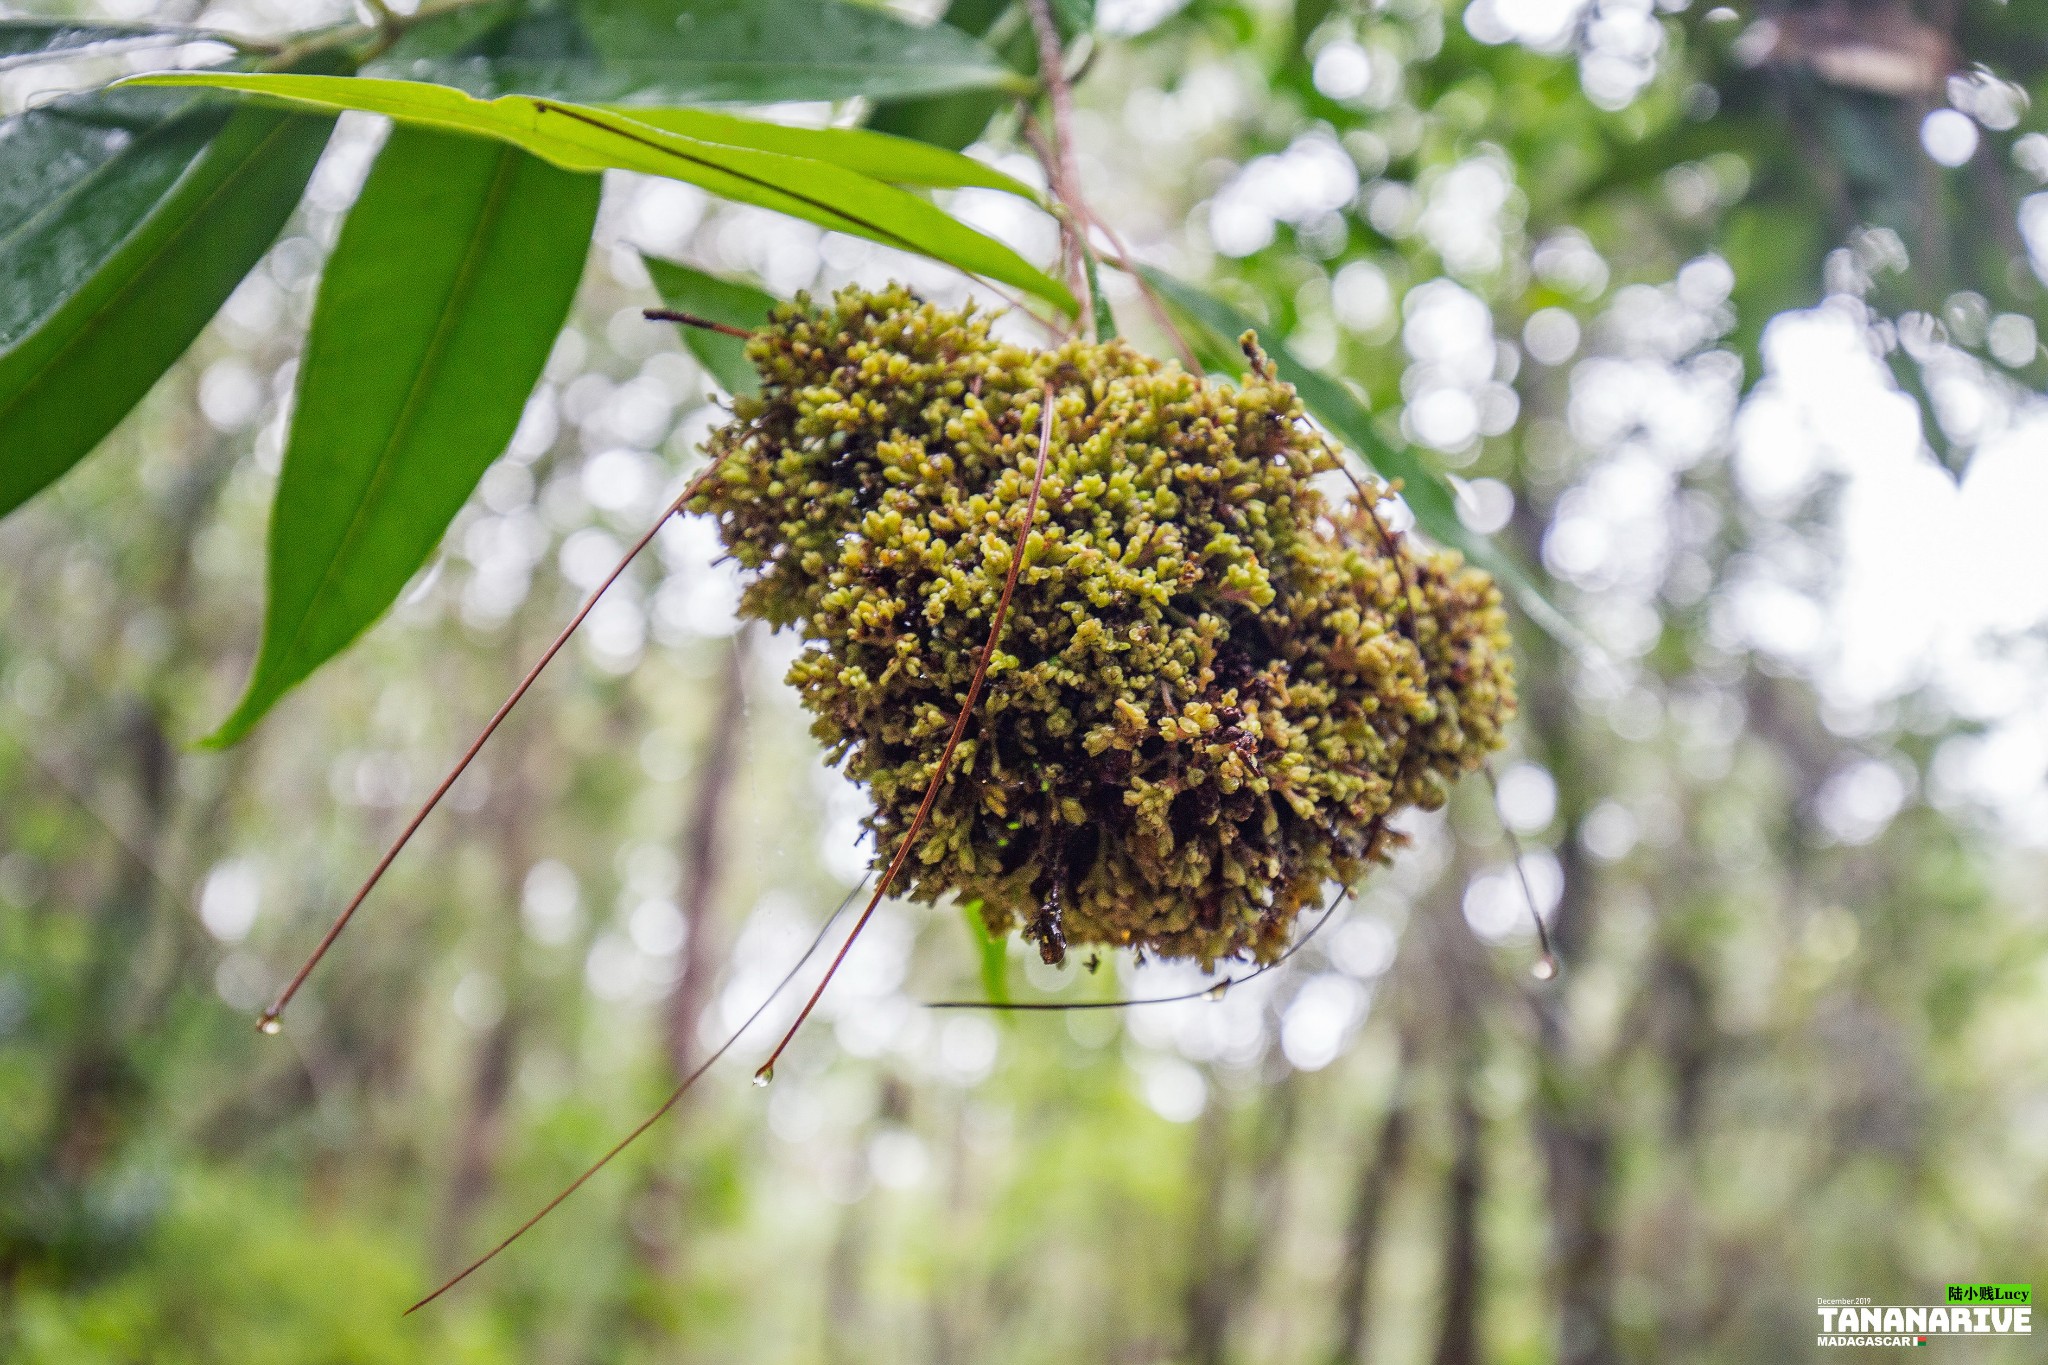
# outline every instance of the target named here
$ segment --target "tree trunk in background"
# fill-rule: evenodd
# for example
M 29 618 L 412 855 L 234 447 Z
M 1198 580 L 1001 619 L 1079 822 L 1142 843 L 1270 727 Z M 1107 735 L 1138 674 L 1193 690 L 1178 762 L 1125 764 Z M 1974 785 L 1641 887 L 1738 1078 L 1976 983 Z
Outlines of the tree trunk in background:
M 1198 1365 L 1221 1365 L 1228 1325 L 1227 1266 L 1225 1235 L 1230 1153 L 1228 1112 L 1214 1095 L 1200 1118 L 1194 1149 L 1196 1200 L 1194 1227 L 1187 1246 L 1191 1262 L 1185 1304 L 1187 1356 Z
M 544 769 L 545 728 L 521 728 L 499 738 L 508 759 L 491 833 L 501 914 L 489 915 L 485 938 L 493 950 L 487 959 L 502 988 L 504 1004 L 498 1019 L 486 1030 L 475 1051 L 468 1100 L 456 1144 L 456 1160 L 435 1241 L 437 1263 L 451 1270 L 468 1260 L 468 1233 L 476 1214 L 488 1200 L 495 1182 L 504 1141 L 504 1114 L 519 1056 L 519 1045 L 531 1004 L 521 981 L 522 933 L 520 909 L 527 873 L 534 860 L 533 831 L 547 798 L 535 799 L 535 775 Z M 515 665 L 528 655 L 528 643 L 515 631 L 507 638 L 506 661 Z
M 748 632 L 742 628 L 721 653 L 718 690 L 678 836 L 678 858 L 682 873 L 676 900 L 684 925 L 684 940 L 663 1026 L 663 1042 L 674 1079 L 680 1083 L 701 1062 L 697 1025 L 709 1003 L 718 970 L 721 944 L 715 928 L 726 857 L 724 831 L 745 729 L 745 683 L 749 657 Z M 633 1240 L 639 1265 L 656 1282 L 673 1284 L 684 1271 L 683 1248 L 692 1211 L 688 1170 L 671 1162 L 651 1166 L 635 1208 Z M 634 1314 L 635 1333 L 649 1342 L 662 1341 L 668 1328 Z
M 133 1072 L 127 1042 L 153 1026 L 164 1002 L 163 990 L 148 988 L 141 949 L 150 936 L 154 903 L 179 893 L 160 873 L 161 854 L 178 806 L 180 754 L 164 732 L 155 697 L 134 696 L 117 705 L 116 720 L 102 730 L 127 759 L 127 805 L 135 814 L 119 829 L 104 816 L 90 784 L 64 784 L 67 794 L 121 846 L 113 881 L 93 912 L 91 953 L 74 997 L 80 1011 L 68 1050 L 61 1061 L 40 1164 L 46 1176 L 73 1196 L 117 1150 L 123 1125 L 134 1122 L 149 1081 Z M 235 462 L 218 442 L 182 476 L 165 500 L 160 576 L 138 612 L 158 608 L 171 620 L 185 620 L 191 603 L 193 557 L 199 532 Z M 99 745 L 88 743 L 88 773 L 107 771 L 118 766 L 103 759 Z M 38 744 L 24 740 L 39 764 L 47 763 Z
M 503 1143 L 504 1111 L 518 1052 L 519 1012 L 510 1005 L 478 1046 L 472 1076 L 469 1101 L 457 1142 L 457 1159 L 436 1241 L 436 1263 L 451 1270 L 467 1261 L 467 1234 L 476 1213 L 492 1191 Z
M 1412 1122 L 1409 1106 L 1411 1048 L 1404 1037 L 1385 1115 L 1361 1178 L 1347 1228 L 1343 1262 L 1338 1279 L 1335 1343 L 1330 1355 L 1331 1365 L 1354 1365 L 1367 1359 L 1375 1265 L 1385 1224 L 1385 1209 L 1405 1162 Z
M 1203 1173 L 1196 1234 L 1189 1246 L 1194 1262 L 1186 1298 L 1188 1356 L 1201 1365 L 1219 1365 L 1228 1358 L 1230 1334 L 1244 1307 L 1256 1297 L 1262 1272 L 1285 1224 L 1287 1159 L 1300 1111 L 1301 1076 L 1289 1067 L 1256 1102 L 1256 1127 L 1247 1153 L 1244 1222 L 1241 1232 L 1233 1230 L 1230 1210 L 1232 1161 L 1229 1114 L 1213 1086 L 1196 1145 L 1196 1160 Z
M 1452 1079 L 1451 1122 L 1454 1155 L 1446 1190 L 1446 1239 L 1441 1293 L 1443 1316 L 1434 1365 L 1477 1365 L 1481 1355 L 1478 1328 L 1481 1297 L 1479 1232 L 1478 1227 L 1483 1191 L 1483 1162 L 1481 1119 L 1473 1097 L 1478 1058 L 1467 1024 L 1465 1035 L 1457 1040 L 1456 1073 Z
M 671 1067 L 680 1080 L 696 1063 L 698 1021 L 708 1004 L 717 969 L 716 901 L 721 885 L 726 852 L 723 830 L 740 757 L 746 719 L 745 685 L 750 656 L 750 633 L 742 628 L 724 652 L 718 700 L 680 840 L 683 881 L 679 906 L 686 928 L 678 981 L 669 1003 L 666 1035 Z
M 130 832 L 127 856 L 111 860 L 118 871 L 92 914 L 92 955 L 77 985 L 78 1026 L 62 1063 L 45 1142 L 49 1178 L 75 1193 L 94 1176 L 118 1148 L 121 1128 L 146 1082 L 132 1070 L 125 1043 L 130 1028 L 141 1022 L 127 1019 L 128 985 L 158 892 L 153 871 L 176 791 L 177 756 L 148 705 L 138 699 L 129 703 L 118 740 L 130 761 L 138 827 Z
M 865 1201 L 858 1200 L 845 1206 L 826 1266 L 824 1340 L 823 1360 L 829 1365 L 840 1365 L 874 1358 L 863 1339 L 862 1325 L 864 1320 L 863 1285 L 866 1244 Z M 869 1129 L 863 1124 L 854 1152 L 863 1153 Z
M 1569 1008 L 1573 964 L 1589 959 L 1596 910 L 1594 870 L 1577 835 L 1592 798 L 1565 685 L 1568 663 L 1552 648 L 1530 671 L 1540 681 L 1525 687 L 1525 712 L 1532 749 L 1556 779 L 1561 836 L 1556 851 L 1564 885 L 1550 928 L 1564 968 L 1561 980 L 1536 994 L 1538 1069 L 1535 1136 L 1545 1165 L 1555 1291 L 1558 1305 L 1559 1365 L 1607 1365 L 1617 1359 L 1613 1339 L 1612 1133 L 1604 1102 L 1607 1088 L 1598 1066 L 1575 1049 Z

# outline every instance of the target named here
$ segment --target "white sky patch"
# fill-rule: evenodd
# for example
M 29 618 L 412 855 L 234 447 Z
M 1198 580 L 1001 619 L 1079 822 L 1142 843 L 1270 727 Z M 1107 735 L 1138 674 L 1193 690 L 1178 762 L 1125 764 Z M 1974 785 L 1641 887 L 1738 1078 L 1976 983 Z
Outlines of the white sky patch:
M 1819 586 L 1765 564 L 1728 599 L 1735 624 L 1755 645 L 1810 669 L 1829 704 L 1862 714 L 1923 687 L 1988 731 L 1948 741 L 1936 761 L 1933 794 L 1938 801 L 1981 801 L 2019 823 L 2021 836 L 2048 842 L 2048 676 L 2036 632 L 2048 623 L 2048 539 L 2039 530 L 2048 506 L 2048 402 L 2029 396 L 2014 400 L 2004 427 L 1972 451 L 1960 481 L 1938 465 L 1921 440 L 1920 413 L 1872 352 L 1855 308 L 1832 305 L 1775 319 L 1764 336 L 1767 376 L 1738 417 L 1733 468 L 1745 497 L 1768 517 L 1788 513 L 1825 478 L 1838 483 L 1831 525 L 1839 561 L 1829 583 Z M 1850 843 L 1889 817 L 1890 789 L 1875 768 L 1844 773 L 1822 808 L 1832 833 Z
M 200 890 L 198 908 L 201 920 L 210 935 L 222 943 L 239 943 L 248 936 L 258 916 L 261 900 L 261 876 L 257 865 L 246 859 L 233 859 L 217 864 L 208 874 Z
M 1302 134 L 1283 152 L 1253 158 L 1219 191 L 1209 206 L 1209 233 L 1217 250 L 1227 256 L 1242 257 L 1258 252 L 1274 240 L 1278 223 L 1300 224 L 1347 206 L 1359 190 L 1358 171 L 1349 154 L 1325 131 Z

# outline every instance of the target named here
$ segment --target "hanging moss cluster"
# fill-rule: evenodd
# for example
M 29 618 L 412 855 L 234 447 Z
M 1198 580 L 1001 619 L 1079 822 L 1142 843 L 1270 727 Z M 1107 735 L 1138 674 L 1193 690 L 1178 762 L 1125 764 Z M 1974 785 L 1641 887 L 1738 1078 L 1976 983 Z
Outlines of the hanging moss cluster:
M 775 625 L 797 625 L 809 643 L 789 673 L 832 756 L 873 793 L 876 846 L 886 858 L 906 833 L 960 709 L 1001 593 L 1036 469 L 1044 386 L 1053 390 L 1054 432 L 1022 573 L 981 700 L 903 879 L 913 896 L 979 899 L 992 930 L 1022 929 L 1055 961 L 1068 943 L 1130 946 L 1207 964 L 1239 953 L 1270 961 L 1328 880 L 1352 884 L 1396 842 L 1386 818 L 1405 806 L 1438 807 L 1450 782 L 1498 747 L 1515 702 L 1505 619 L 1490 577 L 1382 531 L 1369 510 L 1325 499 L 1310 482 L 1338 461 L 1253 349 L 1254 373 L 1240 388 L 1203 380 L 1115 341 L 1035 350 L 990 338 L 986 318 L 936 308 L 895 289 L 783 306 L 747 346 L 763 384 L 710 443 L 715 467 L 693 508 L 716 515 L 727 547 L 750 575 L 743 609 Z

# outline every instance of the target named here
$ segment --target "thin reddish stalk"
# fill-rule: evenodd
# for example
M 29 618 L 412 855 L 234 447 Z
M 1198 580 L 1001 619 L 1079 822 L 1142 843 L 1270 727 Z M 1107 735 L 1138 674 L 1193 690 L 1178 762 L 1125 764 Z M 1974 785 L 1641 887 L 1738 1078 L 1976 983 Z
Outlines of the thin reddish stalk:
M 1482 767 L 1492 795 L 1495 813 L 1510 846 L 1518 879 L 1530 909 L 1540 945 L 1540 956 L 1532 970 L 1539 980 L 1549 980 L 1558 975 L 1562 965 L 1553 948 L 1547 926 L 1537 905 L 1526 869 L 1520 841 L 1500 809 L 1498 784 L 1490 764 Z M 1377 512 L 1376 498 L 1340 459 L 1340 465 L 1358 493 L 1362 506 L 1374 524 L 1386 553 L 1394 560 L 1403 582 L 1404 628 L 1410 642 L 1420 650 L 1415 611 L 1416 590 L 1405 560 L 1400 557 L 1390 532 Z
M 1105 1001 L 1055 1002 L 1007 1002 L 956 1000 L 926 1002 L 925 1007 L 930 1009 L 979 1010 L 1003 1012 L 1057 1012 L 1079 1010 L 1117 1009 L 1181 1002 L 1207 997 L 1220 999 L 1226 991 L 1281 967 L 1317 934 L 1351 896 L 1353 888 L 1345 887 L 1307 931 L 1273 961 L 1260 966 L 1240 977 L 1225 977 L 1204 987 L 1165 997 L 1131 998 Z
M 1136 284 L 1141 297 L 1155 321 L 1169 335 L 1187 372 L 1199 378 L 1204 373 L 1204 368 L 1194 350 L 1151 284 L 1114 230 L 1084 203 L 1079 210 L 1088 223 L 1101 230 L 1115 252 L 1118 266 Z
M 1524 862 L 1524 854 L 1519 840 L 1500 808 L 1498 784 L 1491 764 L 1482 767 L 1492 795 L 1495 813 L 1510 846 L 1517 877 L 1530 910 L 1539 941 L 1540 955 L 1532 970 L 1539 980 L 1549 980 L 1558 975 L 1562 965 L 1554 950 L 1547 927 L 1536 901 Z M 1405 560 L 1400 557 L 1390 532 L 1377 513 L 1376 499 L 1350 469 L 1339 462 L 1358 493 L 1362 506 L 1374 524 L 1386 552 L 1395 562 L 1403 583 L 1405 633 L 1420 652 L 1421 644 L 1417 631 L 1415 608 L 1416 590 Z
M 821 926 L 809 946 L 756 1008 L 713 1053 L 691 1071 L 659 1107 L 514 1231 L 443 1284 L 405 1310 L 406 1316 L 433 1302 L 495 1258 L 584 1185 L 631 1144 L 675 1108 L 696 1082 L 738 1042 L 816 953 L 830 929 L 860 890 L 856 885 Z
M 1048 0 L 1028 0 L 1026 5 L 1037 41 L 1041 79 L 1047 92 L 1052 114 L 1052 148 L 1038 147 L 1056 202 L 1075 290 L 1082 300 L 1082 321 L 1091 339 L 1095 338 L 1094 301 L 1086 262 L 1085 215 L 1077 211 L 1081 201 L 1078 177 L 1073 157 L 1071 88 L 1064 73 L 1064 51 Z
M 910 854 L 947 779 L 951 763 L 981 693 L 1022 570 L 1026 547 L 1035 520 L 1052 437 L 1055 398 L 1050 382 L 1043 387 L 1041 427 L 1035 472 L 1022 524 L 1016 540 L 1006 581 L 992 618 L 989 634 L 982 648 L 963 703 L 914 818 L 857 922 L 792 1025 L 755 1075 L 762 1080 L 772 1075 L 774 1065 L 808 1018 Z
M 719 322 L 683 311 L 661 308 L 643 309 L 643 317 L 649 320 L 673 322 L 745 340 L 752 338 L 756 334 L 747 329 Z
M 1500 806 L 1499 786 L 1492 766 L 1488 764 L 1482 767 L 1493 799 L 1494 811 L 1510 848 L 1518 880 L 1530 910 L 1539 941 L 1541 955 L 1531 970 L 1538 980 L 1551 980 L 1560 973 L 1561 962 L 1554 950 L 1547 926 L 1536 900 L 1526 868 L 1524 851 L 1520 840 Z
M 1340 455 L 1338 462 L 1340 468 L 1352 485 L 1359 499 L 1361 507 L 1374 525 L 1384 553 L 1393 563 L 1402 582 L 1405 633 L 1410 643 L 1417 648 L 1418 660 L 1426 670 L 1426 663 L 1421 660 L 1421 648 L 1415 611 L 1416 589 L 1406 561 L 1401 555 L 1390 531 L 1377 512 L 1378 494 L 1367 488 Z
M 671 517 L 680 512 L 709 473 L 708 469 L 696 476 L 629 550 L 538 659 L 393 842 L 323 936 L 319 944 L 257 1021 L 257 1031 L 272 1035 L 278 1031 L 280 1016 L 420 827 L 604 595 Z

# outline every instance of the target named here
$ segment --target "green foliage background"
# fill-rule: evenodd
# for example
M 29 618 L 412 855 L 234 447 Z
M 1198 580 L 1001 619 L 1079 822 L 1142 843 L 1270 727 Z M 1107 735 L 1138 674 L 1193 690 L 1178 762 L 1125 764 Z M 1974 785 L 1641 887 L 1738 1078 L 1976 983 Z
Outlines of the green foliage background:
M 1831 555 L 1826 487 L 1788 515 L 1746 501 L 1715 431 L 1660 505 L 1676 552 L 1637 578 L 1575 583 L 1544 572 L 1546 534 L 1614 455 L 1569 422 L 1575 366 L 1631 352 L 1624 313 L 1711 255 L 1731 285 L 1658 360 L 1751 387 L 1769 319 L 1846 295 L 1901 336 L 1925 318 L 2016 395 L 2048 379 L 2041 350 L 1993 353 L 1982 317 L 2048 319 L 2013 214 L 2038 183 L 2019 146 L 2043 116 L 2025 108 L 1960 169 L 1931 163 L 1916 132 L 1944 83 L 1881 91 L 1842 77 L 1816 6 L 1622 6 L 1659 35 L 1626 99 L 1603 84 L 1597 12 L 1561 52 L 1478 38 L 1462 4 L 1191 1 L 1136 36 L 1097 31 L 1089 4 L 1057 5 L 1077 67 L 1082 178 L 1096 214 L 1134 247 L 1207 364 L 1249 317 L 1327 429 L 1409 490 L 1422 527 L 1519 578 L 1526 705 L 1513 759 L 1550 775 L 1555 808 L 1522 837 L 1555 860 L 1564 980 L 1537 987 L 1526 942 L 1482 943 L 1460 908 L 1514 856 L 1478 784 L 1265 988 L 1153 1015 L 934 1016 L 915 1002 L 999 990 L 1029 1000 L 1162 992 L 1184 979 L 1116 961 L 1055 976 L 963 929 L 961 909 L 891 907 L 767 1092 L 744 1083 L 766 1028 L 646 1140 L 476 1280 L 412 1319 L 400 1310 L 533 1209 L 642 1116 L 777 977 L 848 887 L 851 802 L 779 680 L 789 643 L 730 629 L 731 584 L 700 528 L 665 532 L 425 830 L 274 1040 L 248 1023 L 416 800 L 699 456 L 733 354 L 638 316 L 659 301 L 742 324 L 761 297 L 870 270 L 957 291 L 948 268 L 614 170 L 561 337 L 561 243 L 519 233 L 497 262 L 530 290 L 500 349 L 466 335 L 406 535 L 331 643 L 384 619 L 230 749 L 196 748 L 234 708 L 262 639 L 267 575 L 311 542 L 270 519 L 302 443 L 377 430 L 378 387 L 409 367 L 388 347 L 336 352 L 322 426 L 290 426 L 316 390 L 304 337 L 350 281 L 321 267 L 337 240 L 404 237 L 406 199 L 457 185 L 372 172 L 373 124 L 117 91 L 129 139 L 23 152 L 35 114 L 0 133 L 0 506 L 25 505 L 0 528 L 0 1357 L 31 1362 L 766 1361 L 1763 1361 L 1805 1351 L 1817 1294 L 1926 1303 L 1948 1279 L 2048 1282 L 2043 864 L 1984 812 L 1911 796 L 1872 838 L 1845 841 L 1821 816 L 1830 779 L 1873 757 L 1924 787 L 1940 746 L 1976 727 L 1929 693 L 1855 725 L 1830 712 L 1802 672 L 1715 630 L 1752 554 Z M 1030 176 L 1014 106 L 1037 68 L 1021 9 L 962 0 L 947 13 L 774 4 L 494 1 L 346 50 L 365 75 L 631 107 L 801 101 Z M 1516 419 L 1448 458 L 1515 497 L 1491 541 L 1461 523 L 1438 457 L 1411 440 L 1399 303 L 1443 277 L 1482 300 L 1505 341 L 1544 308 L 1577 318 L 1581 360 L 1501 367 Z M 64 58 L 0 71 L 4 111 L 164 62 L 163 25 L 249 29 L 266 15 L 169 4 L 85 37 L 55 5 L 8 29 L 4 53 Z M 2048 28 L 2026 5 L 1971 1 L 1862 10 L 1872 42 L 1946 41 L 1939 78 L 1975 63 L 2039 96 Z M 1341 204 L 1274 220 L 1270 244 L 1225 256 L 1209 213 L 1238 169 L 1310 136 L 1342 149 L 1360 184 Z M 949 244 L 964 220 L 1050 232 L 1023 200 L 924 159 L 844 190 Z M 167 239 L 28 172 L 155 194 L 195 161 L 249 204 Z M 1449 260 L 1412 211 L 1453 171 L 1481 161 L 1504 177 L 1492 263 Z M 437 298 L 402 292 L 420 259 L 388 245 L 350 262 L 359 298 L 432 319 Z M 1973 458 L 1930 397 L 1923 349 L 1884 356 L 1951 470 Z M 1327 1066 L 1290 1063 L 1285 1030 L 1320 997 L 1353 1007 Z M 1101 269 L 1120 330 L 1166 355 L 1174 343 L 1125 275 Z M 1334 281 L 1363 262 L 1387 285 L 1381 320 L 1339 316 Z M 447 164 L 517 163 L 538 187 L 569 173 L 460 141 Z M 1372 79 L 1353 95 L 1317 61 L 1342 44 L 1366 53 Z M 60 258 L 45 235 L 77 228 L 100 252 Z M 249 66 L 316 53 L 188 51 Z M 1981 1344 L 1976 1359 L 2033 1359 L 2026 1341 Z M 547 211 L 589 215 L 588 179 Z M 294 30 L 354 18 L 291 6 Z M 381 217 L 348 216 L 366 175 Z M 82 259 L 72 293 L 38 272 Z M 96 181 L 94 155 L 140 168 Z

